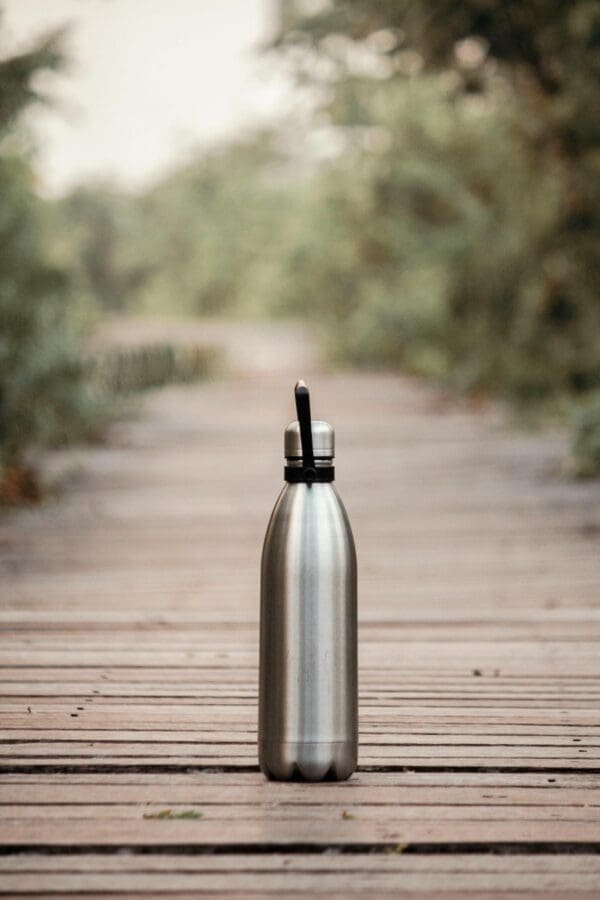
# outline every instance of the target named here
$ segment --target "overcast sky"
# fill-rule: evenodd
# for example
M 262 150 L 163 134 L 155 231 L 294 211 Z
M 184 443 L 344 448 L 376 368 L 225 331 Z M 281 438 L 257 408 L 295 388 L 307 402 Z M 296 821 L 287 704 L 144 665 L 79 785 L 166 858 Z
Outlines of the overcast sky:
M 203 146 L 282 113 L 291 96 L 280 74 L 254 51 L 273 31 L 275 0 L 4 0 L 2 53 L 24 47 L 32 39 L 60 25 L 68 26 L 67 50 L 72 63 L 67 73 L 52 81 L 53 109 L 34 111 L 32 118 L 40 147 L 37 166 L 43 186 L 54 194 L 89 177 L 109 177 L 126 187 L 140 187 L 180 160 L 195 146 Z

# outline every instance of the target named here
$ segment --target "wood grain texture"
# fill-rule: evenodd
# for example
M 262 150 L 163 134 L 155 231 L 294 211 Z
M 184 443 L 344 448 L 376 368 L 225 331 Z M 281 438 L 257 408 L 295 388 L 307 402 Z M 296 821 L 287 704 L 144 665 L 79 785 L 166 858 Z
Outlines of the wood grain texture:
M 561 474 L 562 435 L 515 432 L 494 409 L 474 412 L 407 378 L 312 372 L 313 411 L 336 426 L 338 486 L 352 521 L 359 554 L 361 768 L 343 785 L 267 784 L 256 768 L 258 562 L 264 529 L 281 480 L 281 433 L 292 414 L 291 387 L 297 375 L 310 376 L 311 346 L 294 330 L 254 335 L 237 327 L 220 335 L 234 351 L 244 333 L 249 347 L 242 370 L 222 381 L 164 390 L 149 397 L 139 418 L 116 426 L 107 445 L 53 456 L 51 466 L 69 477 L 58 501 L 0 518 L 0 878 L 0 894 L 38 896 L 303 896 L 597 897 L 600 875 L 600 485 L 569 481 Z

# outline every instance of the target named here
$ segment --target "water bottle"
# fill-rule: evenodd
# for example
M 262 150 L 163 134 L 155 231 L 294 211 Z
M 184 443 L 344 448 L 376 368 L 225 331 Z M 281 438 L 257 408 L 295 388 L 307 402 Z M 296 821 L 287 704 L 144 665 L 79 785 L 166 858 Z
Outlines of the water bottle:
M 295 386 L 297 419 L 285 428 L 285 484 L 277 500 L 269 522 L 263 547 L 261 576 L 260 674 L 259 697 L 259 759 L 261 770 L 270 779 L 316 781 L 347 779 L 356 768 L 358 747 L 356 557 L 353 538 L 347 514 L 334 487 L 334 431 L 327 422 L 311 420 L 309 391 L 302 381 Z

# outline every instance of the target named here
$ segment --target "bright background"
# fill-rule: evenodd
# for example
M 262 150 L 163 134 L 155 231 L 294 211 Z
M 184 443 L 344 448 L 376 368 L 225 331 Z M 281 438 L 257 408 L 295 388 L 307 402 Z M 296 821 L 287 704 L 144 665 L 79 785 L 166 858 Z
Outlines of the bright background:
M 52 110 L 33 109 L 29 115 L 38 137 L 38 169 L 44 188 L 57 193 L 91 177 L 107 177 L 126 188 L 140 187 L 188 156 L 190 152 L 283 114 L 291 101 L 291 84 L 262 60 L 257 50 L 272 37 L 277 19 L 275 5 L 267 0 L 82 0 L 5 0 L 3 49 L 14 51 L 53 29 L 67 27 L 66 50 L 70 60 L 68 70 L 47 86 L 54 103 Z

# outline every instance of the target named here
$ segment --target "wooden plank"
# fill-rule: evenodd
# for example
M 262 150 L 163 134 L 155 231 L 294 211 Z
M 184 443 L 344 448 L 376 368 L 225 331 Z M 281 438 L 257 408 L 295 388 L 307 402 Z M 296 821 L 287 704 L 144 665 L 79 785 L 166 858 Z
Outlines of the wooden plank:
M 281 785 L 275 790 L 264 784 L 220 783 L 199 785 L 187 784 L 87 784 L 84 793 L 79 783 L 64 783 L 64 778 L 60 784 L 41 784 L 37 782 L 26 784 L 0 784 L 0 804 L 11 807 L 15 805 L 80 804 L 84 805 L 125 803 L 175 805 L 229 804 L 234 805 L 260 804 L 273 797 L 279 803 L 315 803 L 341 805 L 347 810 L 364 803 L 375 803 L 382 807 L 400 804 L 418 806 L 451 805 L 464 806 L 483 805 L 488 808 L 496 806 L 520 806 L 585 808 L 598 811 L 600 807 L 600 785 L 583 788 L 516 787 L 503 785 L 499 787 L 473 786 L 430 786 L 426 796 L 421 786 L 409 786 L 394 784 L 377 785 L 369 784 L 353 786 L 352 790 L 325 791 L 320 787 L 309 785 L 298 790 L 296 785 Z
M 479 891 L 450 891 L 443 895 L 451 898 L 468 897 L 479 897 L 485 900 L 497 900 L 502 897 L 508 900 L 518 900 L 524 893 L 496 891 L 492 890 L 483 892 Z M 146 898 L 148 893 L 128 890 L 124 893 L 119 891 L 113 892 L 86 892 L 85 896 L 97 900 L 104 900 L 104 898 Z M 415 896 L 432 897 L 440 896 L 439 892 L 416 893 L 411 890 L 396 889 L 378 890 L 374 896 L 379 897 L 392 895 L 406 898 Z M 206 897 L 215 898 L 226 896 L 230 898 L 247 898 L 248 894 L 246 891 L 227 890 L 224 894 L 221 888 L 201 894 Z M 346 895 L 338 889 L 330 888 L 323 892 L 318 890 L 310 891 L 312 897 L 321 898 L 341 897 Z M 170 893 L 167 888 L 166 895 L 184 900 L 192 900 L 198 896 L 197 891 L 186 891 L 178 890 Z M 72 897 L 72 893 L 57 892 L 49 895 L 45 893 L 31 893 L 26 896 L 63 898 Z M 564 900 L 564 893 L 552 891 L 536 895 L 551 900 Z M 574 891 L 569 896 L 586 900 L 597 895 L 584 891 Z M 306 896 L 306 891 L 286 891 L 286 895 L 295 900 Z M 266 896 L 277 896 L 277 889 L 275 892 L 267 891 Z M 351 889 L 350 896 L 365 896 L 360 893 L 356 894 Z
M 206 815 L 198 820 L 100 819 L 83 818 L 47 820 L 26 816 L 26 808 L 20 808 L 15 816 L 0 823 L 0 844 L 5 846 L 108 847 L 174 846 L 189 845 L 200 847 L 264 844 L 275 847 L 297 844 L 315 846 L 343 845 L 362 846 L 384 843 L 448 844 L 455 846 L 466 843 L 489 845 L 517 841 L 525 846 L 533 842 L 551 845 L 558 842 L 577 843 L 584 849 L 586 845 L 600 843 L 600 821 L 584 818 L 561 821 L 548 817 L 537 820 L 514 818 L 495 809 L 484 818 L 468 817 L 440 821 L 424 812 L 407 820 L 399 816 L 387 817 L 385 821 L 364 819 L 346 820 L 338 811 L 317 818 L 312 810 L 305 816 L 279 816 L 262 807 L 242 818 L 239 814 L 228 818 Z
M 296 872 L 321 874 L 341 872 L 349 866 L 356 872 L 416 873 L 429 871 L 445 874 L 453 873 L 464 874 L 472 873 L 507 874 L 513 873 L 542 874 L 578 873 L 594 875 L 600 874 L 600 855 L 587 853 L 485 854 L 482 859 L 473 854 L 439 854 L 403 852 L 394 853 L 357 853 L 350 855 L 327 853 L 300 853 L 246 854 L 225 853 L 220 855 L 169 852 L 162 854 L 147 854 L 125 853 L 118 857 L 113 854 L 32 853 L 28 855 L 16 853 L 0 854 L 0 872 L 87 872 L 141 871 L 162 873 L 182 870 L 201 873 L 253 870 L 260 873 L 281 872 L 284 867 Z
M 513 891 L 527 890 L 546 896 L 555 891 L 571 896 L 582 891 L 595 892 L 600 871 L 599 856 L 582 854 L 557 856 L 548 854 L 501 856 L 488 854 L 484 856 L 387 853 L 341 855 L 323 854 L 198 855 L 146 854 L 93 855 L 34 854 L 0 856 L 0 871 L 7 890 L 88 891 L 93 883 L 96 890 L 137 891 L 144 890 L 153 895 L 189 889 L 204 893 L 208 890 L 230 893 L 236 890 L 260 894 L 288 892 L 291 882 L 296 890 L 303 889 L 312 895 L 325 891 L 364 892 L 373 897 L 375 890 L 397 894 L 401 891 L 445 893 L 450 889 L 458 892 Z
M 263 790 L 310 792 L 314 790 L 326 795 L 330 792 L 353 791 L 362 785 L 391 787 L 398 785 L 419 787 L 428 791 L 433 787 L 488 787 L 493 788 L 534 787 L 552 790 L 559 788 L 584 788 L 590 791 L 598 790 L 600 780 L 596 774 L 570 771 L 548 774 L 530 770 L 506 773 L 495 771 L 460 771 L 446 770 L 425 772 L 406 770 L 392 772 L 380 769 L 356 772 L 347 782 L 322 784 L 272 783 L 266 780 L 259 771 L 208 771 L 182 768 L 173 772 L 105 772 L 92 771 L 76 772 L 68 771 L 57 773 L 34 770 L 28 773 L 0 772 L 0 785 L 83 785 L 86 789 L 93 785 L 135 785 L 164 786 L 183 785 L 193 788 L 212 785 L 245 788 L 249 785 L 257 785 Z
M 416 641 L 399 644 L 395 647 L 388 644 L 362 644 L 360 657 L 362 667 L 374 670 L 397 666 L 401 658 L 403 667 L 418 668 L 424 664 L 431 670 L 431 661 L 435 659 L 442 666 L 464 674 L 476 668 L 488 672 L 498 669 L 505 675 L 552 675 L 559 671 L 575 676 L 600 675 L 599 641 L 579 641 L 572 646 L 570 642 L 541 642 L 529 640 L 520 642 L 468 641 Z M 132 666 L 151 668 L 158 666 L 187 667 L 191 665 L 217 667 L 254 667 L 257 663 L 257 648 L 234 650 L 224 648 L 210 651 L 194 649 L 170 650 L 168 646 L 152 651 L 134 649 L 124 650 L 79 650 L 75 644 L 70 650 L 16 650 L 0 652 L 0 665 L 13 666 Z
M 44 896 L 82 891 L 87 897 L 90 891 L 106 897 L 111 892 L 131 894 L 172 895 L 187 891 L 203 893 L 214 892 L 217 897 L 239 891 L 243 896 L 287 893 L 292 883 L 294 896 L 310 894 L 321 896 L 341 892 L 374 897 L 373 891 L 384 892 L 397 896 L 432 894 L 455 892 L 459 895 L 470 893 L 480 896 L 510 896 L 506 892 L 532 892 L 540 896 L 581 896 L 581 892 L 597 897 L 598 873 L 555 872 L 463 873 L 400 870 L 392 872 L 371 871 L 357 872 L 353 867 L 345 871 L 306 873 L 288 867 L 280 872 L 233 872 L 224 868 L 220 871 L 191 873 L 174 870 L 166 873 L 66 873 L 4 874 L 2 891 L 24 893 L 39 892 Z
M 240 683 L 257 684 L 258 669 L 256 665 L 242 667 L 229 670 L 219 667 L 189 665 L 183 667 L 155 666 L 144 668 L 130 666 L 114 667 L 106 666 L 60 667 L 3 667 L 0 671 L 1 684 L 43 682 L 47 680 L 79 683 L 84 682 L 97 682 L 97 687 L 103 687 L 105 682 L 117 682 L 125 680 L 127 684 L 144 683 L 168 683 L 204 682 L 208 684 L 236 685 Z M 452 672 L 441 667 L 413 669 L 405 668 L 397 665 L 385 670 L 364 667 L 360 673 L 360 690 L 372 685 L 384 689 L 391 686 L 397 689 L 407 686 L 437 686 L 458 687 L 462 690 L 503 687 L 509 690 L 532 689 L 581 690 L 588 686 L 593 690 L 598 688 L 599 675 L 572 675 L 568 673 L 511 675 L 497 670 L 481 670 L 481 676 L 473 676 L 473 670 L 464 669 L 460 672 Z
M 521 900 L 524 892 L 504 891 L 460 891 L 445 891 L 442 896 L 459 900 L 463 897 L 471 897 L 480 900 Z M 418 897 L 440 897 L 440 891 L 415 892 L 396 888 L 392 890 L 379 890 L 373 895 L 370 891 L 368 896 L 375 898 L 392 896 L 408 898 Z M 201 896 L 214 900 L 225 896 L 232 900 L 248 900 L 248 891 L 228 891 L 225 895 L 221 889 L 215 892 L 211 891 L 203 892 Z M 110 892 L 110 896 L 119 900 L 147 900 L 148 892 L 141 893 L 133 888 L 131 890 Z M 177 898 L 177 900 L 196 900 L 199 892 L 178 890 L 172 891 L 167 890 L 160 895 Z M 50 896 L 57 900 L 72 900 L 73 893 L 66 894 L 61 891 L 49 894 L 44 891 L 41 893 L 29 892 L 24 896 L 44 898 Z M 569 896 L 581 900 L 596 900 L 598 894 L 584 890 L 571 892 Z M 318 900 L 339 896 L 339 890 L 332 889 L 325 892 L 311 891 L 311 896 Z M 547 891 L 537 895 L 547 900 L 564 900 L 564 892 L 556 891 Z M 105 900 L 107 892 L 85 891 L 86 900 Z M 286 897 L 295 900 L 306 897 L 306 892 L 286 891 Z M 360 892 L 355 893 L 350 889 L 350 896 L 366 896 Z M 270 896 L 272 892 L 267 892 L 266 896 Z M 275 896 L 279 893 L 276 889 Z
M 176 703 L 169 701 L 159 704 L 126 702 L 94 704 L 88 702 L 83 710 L 77 710 L 81 703 L 62 704 L 58 702 L 46 705 L 33 701 L 29 703 L 0 704 L 0 723 L 7 728 L 57 728 L 61 727 L 90 729 L 99 728 L 140 728 L 152 730 L 170 726 L 176 718 L 179 729 L 207 727 L 211 725 L 232 728 L 234 723 L 254 728 L 257 720 L 256 708 L 249 704 L 223 704 Z M 581 708 L 546 706 L 512 707 L 498 706 L 491 710 L 488 705 L 466 706 L 456 704 L 376 706 L 361 706 L 360 717 L 363 726 L 377 726 L 394 731 L 418 725 L 436 724 L 440 727 L 455 724 L 482 727 L 489 725 L 524 725 L 536 728 L 541 725 L 569 725 L 578 732 L 582 729 L 599 727 L 598 711 L 591 707 Z
M 179 764 L 210 764 L 211 759 L 232 765 L 236 761 L 246 765 L 256 765 L 257 754 L 256 741 L 233 741 L 221 742 L 217 739 L 199 740 L 192 743 L 158 743 L 107 741 L 94 741 L 12 742 L 8 745 L 0 745 L 0 761 L 14 765 L 30 763 L 64 765 L 84 761 L 108 762 L 112 765 L 162 763 L 169 761 Z M 388 762 L 395 765 L 451 764 L 476 765 L 528 765 L 532 768 L 571 764 L 571 766 L 600 768 L 600 746 L 548 745 L 499 745 L 482 742 L 471 744 L 463 741 L 434 744 L 398 739 L 393 743 L 361 742 L 360 761 L 363 766 Z
M 257 767 L 257 750 L 239 751 L 225 749 L 221 752 L 217 751 L 200 751 L 187 755 L 173 754 L 169 757 L 136 755 L 118 756 L 108 756 L 93 753 L 69 756 L 14 756 L 10 758 L 10 767 L 24 767 L 39 766 L 59 769 L 71 766 L 108 766 L 115 768 L 179 766 L 184 767 Z M 510 770 L 528 768 L 554 772 L 576 768 L 582 770 L 598 771 L 598 761 L 584 757 L 533 757 L 522 755 L 493 755 L 483 754 L 466 757 L 460 753 L 442 758 L 431 755 L 422 755 L 417 758 L 411 753 L 388 755 L 367 752 L 360 755 L 359 765 L 370 768 L 381 766 L 427 768 L 444 766 L 455 768 L 498 768 Z
M 538 624 L 530 620 L 495 621 L 491 613 L 488 619 L 469 619 L 437 620 L 431 615 L 418 622 L 412 621 L 403 623 L 401 629 L 396 628 L 391 631 L 388 626 L 366 628 L 362 626 L 363 642 L 405 642 L 431 639 L 483 641 L 492 639 L 505 642 L 527 640 L 535 633 L 536 640 L 585 641 L 590 639 L 590 621 L 546 620 Z M 145 651 L 164 649 L 159 629 L 155 626 L 152 630 L 115 629 L 113 633 L 98 634 L 98 628 L 88 632 L 82 629 L 76 630 L 79 649 L 128 649 L 133 635 L 138 639 L 143 636 Z M 0 641 L 0 651 L 24 649 L 72 650 L 73 631 L 40 633 L 15 627 L 3 630 L 6 639 Z M 204 630 L 203 623 L 191 623 L 184 632 L 177 631 L 172 627 L 170 635 L 170 649 L 198 649 L 199 645 L 207 643 L 205 635 L 195 634 L 200 628 Z M 226 639 L 214 630 L 212 645 L 224 643 Z
M 362 802 L 350 804 L 331 798 L 327 804 L 298 800 L 294 803 L 286 803 L 270 794 L 275 808 L 256 813 L 256 801 L 223 803 L 202 801 L 191 808 L 191 802 L 178 803 L 172 802 L 167 806 L 153 802 L 111 803 L 19 803 L 17 812 L 12 805 L 0 804 L 0 829 L 18 818 L 21 823 L 30 822 L 34 828 L 50 819 L 69 825 L 82 822 L 96 823 L 104 820 L 141 822 L 168 814 L 167 826 L 187 815 L 215 823 L 232 820 L 238 823 L 246 819 L 256 822 L 258 829 L 281 823 L 285 825 L 310 820 L 317 828 L 323 823 L 334 825 L 339 820 L 359 820 L 361 827 L 389 826 L 426 816 L 435 819 L 438 832 L 450 843 L 451 837 L 450 828 L 457 822 L 483 821 L 489 823 L 491 809 L 497 804 L 487 803 L 436 802 L 412 804 L 406 801 L 395 804 Z M 598 840 L 600 833 L 600 805 L 584 804 L 563 805 L 520 803 L 515 799 L 512 804 L 499 805 L 495 812 L 496 819 L 519 824 L 546 822 L 565 825 L 589 823 L 588 841 Z
M 236 624 L 236 634 L 255 633 L 258 628 L 258 609 L 255 604 L 253 616 L 241 608 L 233 619 L 228 609 L 181 605 L 163 608 L 159 611 L 130 608 L 129 598 L 123 598 L 120 607 L 102 607 L 82 604 L 64 611 L 51 595 L 43 607 L 32 609 L 20 604 L 12 606 L 8 603 L 0 611 L 0 622 L 3 634 L 14 633 L 38 635 L 44 634 L 82 632 L 93 629 L 96 634 L 112 635 L 134 631 L 140 633 L 159 631 L 167 625 L 176 632 L 181 628 L 192 629 L 198 637 L 227 634 L 231 638 L 230 623 Z M 527 605 L 486 595 L 473 604 L 470 597 L 455 597 L 450 605 L 446 592 L 419 606 L 417 619 L 413 610 L 399 603 L 392 616 L 389 601 L 385 605 L 369 603 L 361 606 L 359 626 L 361 635 L 366 638 L 382 625 L 393 627 L 398 634 L 404 627 L 416 623 L 447 623 L 496 622 L 500 624 L 528 624 L 541 628 L 559 623 L 598 622 L 598 609 L 591 605 L 584 605 L 587 595 L 578 591 L 577 595 L 562 597 L 563 602 L 539 606 L 535 594 L 527 596 Z M 403 596 L 403 585 L 394 585 L 394 597 Z M 378 589 L 377 581 L 366 580 L 370 589 Z M 174 597 L 179 602 L 181 591 L 175 591 Z M 544 608 L 543 620 L 538 614 Z
M 417 743 L 455 743 L 464 739 L 465 743 L 481 743 L 482 738 L 502 744 L 524 744 L 539 743 L 543 744 L 596 746 L 600 733 L 600 725 L 575 730 L 569 723 L 557 725 L 490 724 L 481 726 L 475 724 L 412 724 L 408 727 L 399 727 L 392 732 L 384 726 L 364 726 L 360 729 L 361 743 L 396 744 L 399 740 Z M 115 740 L 137 742 L 160 742 L 175 743 L 206 739 L 212 737 L 221 742 L 251 742 L 256 740 L 257 734 L 256 725 L 232 722 L 228 724 L 216 723 L 214 729 L 207 725 L 203 727 L 183 729 L 120 728 L 89 729 L 85 727 L 43 728 L 4 729 L 1 736 L 3 741 L 72 740 Z

